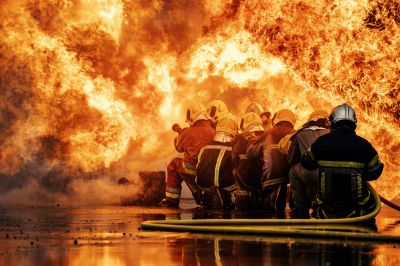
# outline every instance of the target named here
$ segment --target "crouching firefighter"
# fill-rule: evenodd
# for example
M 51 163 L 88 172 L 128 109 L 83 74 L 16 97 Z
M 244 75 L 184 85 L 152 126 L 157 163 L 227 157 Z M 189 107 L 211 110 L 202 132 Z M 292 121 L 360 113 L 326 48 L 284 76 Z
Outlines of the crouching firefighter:
M 260 142 L 255 145 L 250 146 L 247 152 L 248 158 L 263 158 L 263 163 L 261 181 L 263 207 L 266 212 L 274 212 L 279 215 L 282 215 L 286 207 L 287 185 L 289 182 L 289 167 L 286 156 L 278 151 L 278 144 L 282 138 L 295 132 L 294 127 L 296 120 L 294 113 L 287 109 L 282 109 L 275 114 L 272 120 L 272 129 L 266 131 L 262 137 Z
M 229 209 L 233 207 L 233 194 L 236 188 L 235 180 L 232 172 L 233 170 L 233 164 L 231 160 L 232 143 L 237 133 L 237 126 L 235 117 L 230 114 L 224 118 L 219 118 L 216 128 L 216 133 L 213 142 L 202 148 L 198 156 L 198 161 L 196 169 L 197 175 L 196 182 L 201 189 L 202 193 L 201 198 L 201 205 L 206 208 L 221 209 Z
M 366 185 L 367 181 L 376 180 L 381 174 L 383 170 L 383 165 L 379 159 L 376 151 L 369 142 L 355 133 L 356 125 L 357 121 L 354 109 L 346 104 L 335 107 L 331 113 L 329 118 L 331 122 L 331 132 L 318 138 L 312 145 L 310 150 L 302 158 L 302 165 L 309 170 L 313 170 L 319 168 L 319 181 L 318 192 L 315 203 L 313 216 L 317 218 L 336 218 L 355 217 L 364 215 L 373 211 L 376 206 L 374 199 Z
M 301 156 L 308 151 L 313 143 L 317 139 L 322 135 L 329 133 L 330 124 L 328 119 L 329 115 L 326 111 L 320 110 L 316 110 L 309 116 L 308 120 L 301 129 L 296 132 L 290 139 L 290 144 L 288 152 L 288 161 L 291 168 L 289 173 L 291 193 L 292 193 L 293 205 L 291 216 L 293 218 L 310 218 L 309 212 L 312 202 L 315 198 L 317 193 L 319 173 L 318 170 L 310 171 L 301 166 Z
M 261 208 L 261 178 L 263 159 L 258 157 L 252 159 L 248 159 L 246 153 L 249 146 L 258 142 L 263 134 L 264 133 L 263 122 L 260 116 L 254 112 L 249 112 L 241 119 L 239 128 L 243 133 L 240 134 L 235 138 L 232 149 L 232 161 L 234 165 L 234 171 L 233 171 L 237 186 L 235 194 L 235 207 L 239 210 L 255 210 Z
M 182 185 L 183 180 L 190 189 L 197 204 L 200 204 L 200 195 L 201 193 L 195 181 L 196 177 L 196 171 L 197 157 L 201 148 L 209 144 L 214 139 L 215 132 L 209 120 L 203 105 L 199 103 L 194 103 L 187 109 L 186 120 L 190 125 L 190 127 L 182 129 L 176 124 L 173 126 L 173 130 L 180 134 L 174 139 L 174 144 L 177 151 L 183 153 L 183 158 L 174 158 L 167 167 L 166 197 L 161 202 L 161 206 L 172 207 L 178 207 L 180 200 Z

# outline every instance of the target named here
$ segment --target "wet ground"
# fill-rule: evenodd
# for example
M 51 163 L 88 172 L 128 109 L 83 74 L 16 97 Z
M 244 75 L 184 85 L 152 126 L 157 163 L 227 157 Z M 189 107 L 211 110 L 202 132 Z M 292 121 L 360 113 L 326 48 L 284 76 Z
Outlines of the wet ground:
M 243 215 L 235 213 L 214 212 L 194 210 L 190 201 L 185 203 L 180 210 L 165 209 L 152 207 L 124 207 L 116 206 L 94 207 L 78 207 L 48 206 L 44 207 L 32 206 L 0 206 L 0 265 L 108 265 L 112 266 L 131 265 L 283 265 L 400 265 L 400 245 L 368 242 L 352 242 L 329 240 L 282 238 L 263 236 L 194 234 L 188 233 L 161 232 L 143 231 L 139 229 L 141 221 L 160 219 L 179 219 L 237 217 Z M 384 206 L 376 221 L 377 231 L 382 234 L 400 234 L 400 213 Z M 349 230 L 369 231 L 374 229 L 368 228 L 349 228 Z

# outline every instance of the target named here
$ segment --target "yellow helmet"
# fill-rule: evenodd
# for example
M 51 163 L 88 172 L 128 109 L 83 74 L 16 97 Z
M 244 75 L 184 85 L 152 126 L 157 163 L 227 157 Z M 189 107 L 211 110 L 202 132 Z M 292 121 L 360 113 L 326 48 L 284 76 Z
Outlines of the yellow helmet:
M 237 135 L 238 129 L 237 122 L 237 118 L 233 115 L 229 113 L 229 114 L 218 120 L 218 122 L 216 126 L 216 132 L 225 132 L 230 134 L 233 136 Z
M 245 114 L 245 116 L 241 119 L 240 126 L 240 130 L 244 132 L 264 131 L 262 119 L 261 118 L 257 113 L 253 112 L 249 112 Z
M 216 123 L 219 119 L 227 115 L 228 115 L 229 112 L 227 106 L 223 101 L 219 100 L 212 100 L 207 106 L 207 113 L 210 118 L 211 118 L 212 122 Z
M 246 109 L 245 113 L 253 112 L 258 114 L 262 119 L 264 115 L 266 120 L 267 119 L 269 118 L 271 114 L 268 110 L 267 108 L 263 107 L 264 106 L 259 103 L 255 102 L 251 102 Z
M 327 112 L 323 110 L 316 110 L 309 116 L 308 121 L 317 121 L 317 120 L 322 118 L 323 119 L 328 119 L 329 117 L 329 116 L 328 112 Z
M 290 147 L 292 140 L 291 142 L 291 137 L 296 133 L 294 132 L 292 133 L 287 135 L 280 140 L 277 147 L 278 151 L 282 153 L 283 154 L 288 155 Z
M 281 122 L 285 121 L 290 123 L 294 127 L 296 122 L 296 118 L 294 113 L 291 110 L 287 109 L 282 109 L 278 111 L 277 111 L 272 119 L 272 126 L 274 126 L 280 122 Z
M 264 109 L 262 105 L 261 104 L 256 102 L 251 102 L 253 103 L 250 103 L 247 107 L 245 112 L 246 114 L 252 112 L 253 112 L 259 115 L 260 117 L 263 112 L 264 114 Z
M 197 121 L 201 119 L 208 119 L 205 109 L 204 105 L 200 104 L 202 103 L 194 102 L 189 107 L 186 112 L 186 122 L 187 122 L 191 125 L 192 125 Z

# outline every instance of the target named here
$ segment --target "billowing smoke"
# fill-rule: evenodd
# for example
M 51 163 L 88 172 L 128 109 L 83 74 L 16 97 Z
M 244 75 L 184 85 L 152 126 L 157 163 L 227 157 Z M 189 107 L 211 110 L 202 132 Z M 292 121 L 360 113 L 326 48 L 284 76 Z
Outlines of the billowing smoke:
M 47 0 L 3 0 L 0 6 L 0 139 L 0 189 L 2 202 L 58 201 L 68 203 L 113 203 L 121 196 L 134 193 L 141 185 L 128 188 L 115 186 L 116 180 L 123 176 L 134 181 L 141 170 L 162 170 L 175 154 L 172 143 L 174 133 L 169 130 L 172 123 L 179 122 L 183 125 L 183 111 L 188 102 L 195 100 L 205 103 L 214 98 L 224 99 L 238 117 L 250 101 L 258 100 L 272 111 L 285 107 L 293 109 L 299 117 L 298 127 L 314 108 L 323 108 L 328 111 L 337 104 L 347 102 L 355 107 L 359 117 L 358 131 L 376 146 L 386 166 L 383 177 L 373 185 L 386 196 L 398 197 L 400 167 L 395 163 L 400 150 L 399 131 L 400 107 L 399 103 L 400 71 L 399 53 L 400 47 L 400 5 L 395 1 L 250 1 L 228 0 L 222 1 L 156 0 L 150 1 L 106 0 Z

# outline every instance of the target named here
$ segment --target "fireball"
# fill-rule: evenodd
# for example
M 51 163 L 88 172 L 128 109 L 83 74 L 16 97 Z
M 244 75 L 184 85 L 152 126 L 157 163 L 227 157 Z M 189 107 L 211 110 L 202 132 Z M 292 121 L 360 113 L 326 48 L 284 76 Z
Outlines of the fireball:
M 400 5 L 395 1 L 366 0 L 320 1 L 303 0 L 289 1 L 256 0 L 240 1 L 173 1 L 153 0 L 147 1 L 105 0 L 89 1 L 23 0 L 17 1 L 5 0 L 0 4 L 0 103 L 0 156 L 1 176 L 8 180 L 19 179 L 22 186 L 27 183 L 26 179 L 41 180 L 53 171 L 69 178 L 135 176 L 139 170 L 163 169 L 174 154 L 172 123 L 184 121 L 184 109 L 190 101 L 207 102 L 215 98 L 225 100 L 232 111 L 239 115 L 250 101 L 260 101 L 273 112 L 281 108 L 292 108 L 301 124 L 313 109 L 320 108 L 330 111 L 334 106 L 346 102 L 354 107 L 358 116 L 358 132 L 373 144 L 385 165 L 383 176 L 373 184 L 380 193 L 389 198 L 399 197 L 400 169 L 397 159 L 400 149 L 400 106 L 399 102 L 400 72 Z M 10 181 L 6 189 L 14 189 Z

